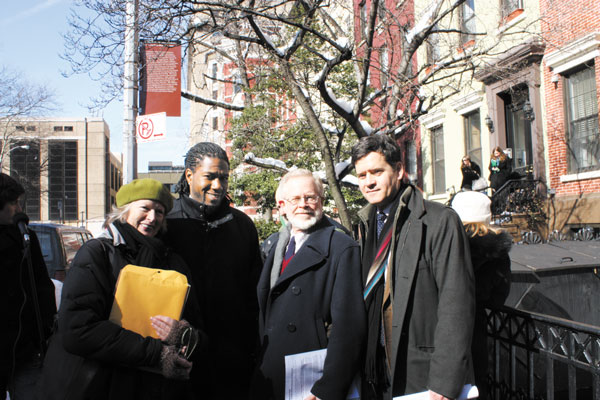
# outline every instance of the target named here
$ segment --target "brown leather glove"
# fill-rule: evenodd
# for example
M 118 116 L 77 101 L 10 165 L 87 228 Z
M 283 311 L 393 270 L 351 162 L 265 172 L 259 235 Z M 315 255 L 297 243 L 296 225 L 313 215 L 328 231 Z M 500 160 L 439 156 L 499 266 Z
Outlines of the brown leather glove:
M 168 346 L 163 346 L 160 359 L 160 368 L 163 376 L 169 379 L 184 380 L 189 379 L 189 375 L 192 367 L 192 362 L 188 361 L 180 354 L 178 349 L 174 346 L 170 345 Z

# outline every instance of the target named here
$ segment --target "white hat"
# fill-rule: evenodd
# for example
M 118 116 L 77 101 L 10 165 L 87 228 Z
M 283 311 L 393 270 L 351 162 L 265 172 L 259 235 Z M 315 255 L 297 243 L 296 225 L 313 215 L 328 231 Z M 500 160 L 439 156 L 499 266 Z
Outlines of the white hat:
M 486 195 L 476 191 L 467 191 L 463 192 L 460 192 L 456 194 L 452 201 L 452 208 L 457 212 L 463 223 L 475 223 L 479 222 L 489 224 L 491 220 L 491 199 Z

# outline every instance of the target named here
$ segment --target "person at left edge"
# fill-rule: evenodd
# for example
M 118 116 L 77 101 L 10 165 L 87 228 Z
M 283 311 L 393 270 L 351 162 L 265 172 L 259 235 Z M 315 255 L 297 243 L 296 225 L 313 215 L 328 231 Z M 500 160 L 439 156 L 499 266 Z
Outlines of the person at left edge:
M 64 283 L 57 332 L 51 341 L 38 391 L 39 398 L 44 400 L 59 399 L 127 400 L 134 399 L 190 399 L 192 394 L 188 378 L 192 363 L 187 359 L 198 361 L 205 339 L 201 330 L 202 322 L 193 284 L 190 290 L 181 322 L 162 316 L 151 317 L 152 323 L 160 339 L 143 336 L 109 321 L 117 279 L 122 268 L 129 264 L 143 267 L 175 270 L 191 278 L 184 261 L 164 245 L 155 235 L 166 228 L 165 214 L 171 209 L 173 200 L 169 191 L 159 182 L 153 179 L 137 179 L 121 187 L 116 196 L 117 209 L 106 217 L 103 234 L 85 243 L 77 253 Z
M 54 295 L 54 287 L 49 277 L 37 237 L 33 231 L 28 230 L 34 282 L 40 312 L 43 338 L 39 337 L 38 321 L 34 307 L 28 264 L 24 256 L 24 238 L 12 218 L 21 211 L 20 200 L 25 192 L 23 186 L 10 176 L 0 172 L 0 257 L 1 261 L 0 298 L 1 307 L 0 318 L 3 326 L 0 330 L 0 399 L 4 399 L 8 389 L 11 399 L 32 399 L 36 382 L 41 372 L 43 345 L 50 335 L 56 310 Z
M 323 216 L 323 185 L 310 171 L 298 169 L 284 175 L 279 186 L 281 197 L 279 203 L 288 221 L 286 228 L 279 231 L 276 245 L 269 252 L 258 285 L 258 295 L 260 310 L 259 322 L 262 347 L 260 364 L 253 380 L 251 399 L 260 400 L 284 400 L 285 396 L 285 356 L 327 348 L 322 377 L 314 383 L 306 400 L 342 400 L 346 398 L 352 381 L 359 371 L 366 328 L 366 318 L 362 295 L 362 287 L 359 245 L 347 235 L 341 232 Z
M 173 209 L 168 215 L 169 228 L 164 240 L 185 259 L 191 270 L 193 283 L 198 288 L 205 325 L 210 344 L 202 363 L 194 367 L 192 378 L 197 398 L 204 400 L 222 400 L 247 398 L 251 375 L 255 365 L 255 357 L 258 340 L 258 308 L 256 296 L 256 286 L 262 265 L 257 232 L 252 220 L 244 213 L 232 207 L 228 196 L 229 162 L 226 152 L 218 145 L 208 142 L 201 142 L 190 148 L 185 158 L 185 170 L 178 184 L 179 198 L 175 200 Z

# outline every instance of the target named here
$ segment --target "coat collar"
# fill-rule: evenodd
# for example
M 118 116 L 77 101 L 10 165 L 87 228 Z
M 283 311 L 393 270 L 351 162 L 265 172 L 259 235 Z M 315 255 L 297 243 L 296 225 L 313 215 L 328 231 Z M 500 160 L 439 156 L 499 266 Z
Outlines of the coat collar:
M 407 204 L 407 208 L 410 212 L 410 218 L 422 218 L 426 212 L 425 202 L 420 190 L 411 184 L 407 184 L 401 188 L 402 192 L 400 195 L 401 197 L 401 201 L 405 201 Z M 369 223 L 369 218 L 371 214 L 377 208 L 369 203 L 357 213 L 361 221 L 368 229 Z M 401 207 L 397 207 L 394 219 L 398 219 Z M 413 191 L 409 194 L 405 192 L 409 187 Z M 404 198 L 405 196 L 409 199 Z
M 330 252 L 330 239 L 333 234 L 335 227 L 324 218 L 322 218 L 311 232 L 309 237 L 299 250 L 290 261 L 283 273 L 277 280 L 273 288 L 275 288 L 282 283 L 307 269 L 312 267 L 328 257 Z

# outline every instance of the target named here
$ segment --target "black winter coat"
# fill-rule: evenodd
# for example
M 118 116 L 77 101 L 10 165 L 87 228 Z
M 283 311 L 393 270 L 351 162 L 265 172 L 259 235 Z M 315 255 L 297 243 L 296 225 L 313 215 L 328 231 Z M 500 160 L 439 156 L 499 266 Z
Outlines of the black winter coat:
M 345 400 L 351 381 L 359 371 L 363 353 L 366 318 L 362 294 L 362 281 L 360 265 L 360 253 L 358 244 L 347 235 L 338 230 L 324 217 L 290 261 L 271 289 L 271 274 L 277 245 L 270 250 L 258 286 L 258 295 L 260 307 L 260 330 L 263 349 L 261 363 L 254 381 L 252 398 L 258 400 L 276 399 L 285 400 L 285 355 L 301 353 L 328 348 L 322 377 L 312 386 L 312 393 L 319 398 L 327 400 Z
M 466 189 L 471 190 L 473 181 L 478 180 L 481 176 L 481 170 L 478 164 L 471 160 L 471 165 L 470 167 L 463 165 L 461 166 L 461 170 L 463 178 L 461 184 L 461 189 Z
M 15 362 L 17 366 L 24 362 L 32 360 L 40 351 L 39 346 L 40 342 L 33 303 L 27 262 L 23 261 L 23 237 L 15 225 L 0 225 L 0 258 L 1 262 L 0 297 L 0 317 L 3 327 L 0 331 L 0 378 L 9 376 L 13 361 L 13 347 L 15 347 Z M 47 340 L 50 335 L 56 310 L 54 290 L 54 286 L 49 277 L 36 234 L 29 230 L 32 266 L 42 321 L 43 341 Z M 25 305 L 19 320 L 19 314 L 24 301 Z M 24 292 L 28 300 L 25 301 Z
M 490 187 L 495 190 L 498 190 L 508 179 L 510 175 L 511 171 L 511 159 L 507 157 L 505 159 L 500 161 L 498 167 L 492 167 L 491 160 L 489 165 L 490 175 Z
M 486 236 L 469 237 L 471 257 L 475 275 L 476 285 L 476 311 L 472 345 L 472 351 L 475 381 L 480 393 L 480 399 L 484 400 L 488 398 L 487 391 L 488 351 L 485 307 L 499 307 L 503 305 L 510 291 L 511 265 L 509 254 L 512 243 L 512 238 L 508 233 L 504 232 L 497 234 L 490 231 Z
M 169 380 L 159 374 L 140 370 L 139 368 L 159 368 L 162 344 L 159 339 L 145 337 L 116 325 L 108 320 L 113 302 L 115 287 L 120 270 L 127 264 L 135 264 L 136 255 L 124 241 L 117 229 L 113 226 L 99 238 L 86 242 L 77 253 L 63 287 L 57 334 L 53 337 L 45 363 L 42 379 L 38 387 L 41 399 L 128 399 L 184 399 L 192 397 L 189 382 Z M 159 261 L 146 267 L 175 270 L 184 274 L 191 280 L 189 271 L 181 258 L 168 250 Z M 202 324 L 195 294 L 191 290 L 184 312 L 184 318 L 197 328 Z
M 183 257 L 191 270 L 193 283 L 197 287 L 209 342 L 208 350 L 200 371 L 194 366 L 194 382 L 198 399 L 238 399 L 247 397 L 258 345 L 258 308 L 256 294 L 256 287 L 262 266 L 257 231 L 251 219 L 242 212 L 229 206 L 226 200 L 213 214 L 207 214 L 201 204 L 184 195 L 175 201 L 172 211 L 168 215 L 168 228 L 164 241 Z

